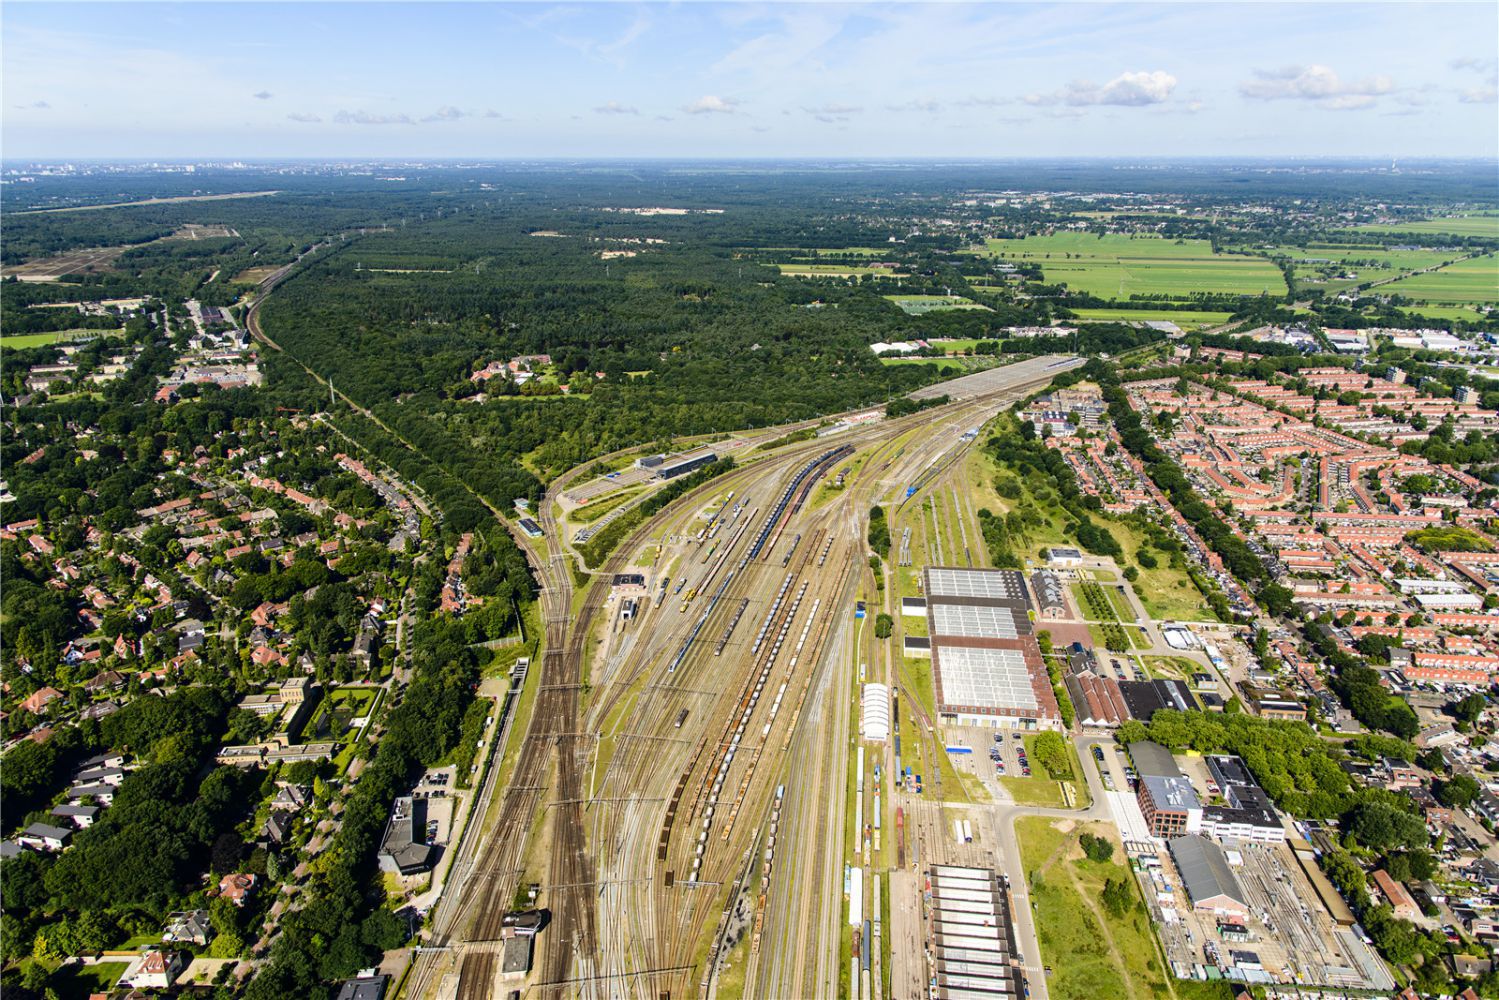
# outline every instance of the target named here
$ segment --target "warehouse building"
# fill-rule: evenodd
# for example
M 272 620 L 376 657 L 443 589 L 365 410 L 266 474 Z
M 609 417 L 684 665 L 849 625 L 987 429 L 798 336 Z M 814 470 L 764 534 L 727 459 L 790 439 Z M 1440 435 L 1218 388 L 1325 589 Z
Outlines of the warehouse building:
M 934 997 L 962 998 L 973 997 L 997 998 L 1020 997 L 1025 987 L 1012 963 L 1018 955 L 1006 899 L 992 870 L 938 865 L 929 870 L 927 880 L 931 900 L 929 912 L 933 954 L 935 959 Z
M 669 480 L 687 474 L 716 461 L 718 457 L 712 450 L 701 450 L 686 453 L 664 460 L 653 468 L 654 476 L 660 480 Z
M 1154 679 L 1142 681 L 1122 680 L 1118 682 L 1120 692 L 1128 708 L 1130 717 L 1148 723 L 1157 710 L 1167 709 L 1179 711 L 1194 711 L 1198 707 L 1188 686 L 1180 680 L 1168 679 Z
M 1061 716 L 1029 619 L 1031 600 L 1024 576 L 1016 571 L 931 567 L 924 573 L 924 589 L 939 716 L 955 724 L 1029 729 L 1061 727 Z
M 1198 835 L 1187 835 L 1170 839 L 1169 849 L 1194 909 L 1198 911 L 1248 916 L 1249 912 L 1246 896 L 1229 865 L 1224 850 L 1208 839 Z
M 865 740 L 880 742 L 888 741 L 890 735 L 891 717 L 889 690 L 886 685 L 879 683 L 868 683 L 863 686 L 862 699 L 862 735 Z
M 1041 618 L 1051 620 L 1068 617 L 1068 610 L 1065 595 L 1065 588 L 1059 577 L 1053 572 L 1046 570 L 1037 570 L 1032 574 L 1030 579 L 1038 613 Z

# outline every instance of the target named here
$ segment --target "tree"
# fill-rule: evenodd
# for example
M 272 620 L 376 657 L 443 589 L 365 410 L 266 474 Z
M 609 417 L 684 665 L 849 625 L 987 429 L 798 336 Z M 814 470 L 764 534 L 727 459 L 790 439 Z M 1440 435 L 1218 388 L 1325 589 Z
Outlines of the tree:
M 1034 735 L 1031 742 L 1031 754 L 1048 772 L 1054 780 L 1071 780 L 1074 776 L 1067 743 L 1061 734 L 1051 731 L 1046 731 Z
M 1454 717 L 1470 725 L 1476 724 L 1486 707 L 1486 697 L 1481 693 L 1475 692 L 1452 704 L 1452 710 Z
M 1090 860 L 1101 863 L 1107 862 L 1112 858 L 1114 851 L 1114 844 L 1107 839 L 1085 832 L 1079 835 L 1079 842 L 1083 849 L 1085 854 Z
M 875 625 L 875 634 L 877 638 L 882 639 L 889 638 L 893 632 L 893 619 L 889 614 L 883 613 L 878 613 Z
M 1438 801 L 1450 808 L 1466 808 L 1475 800 L 1480 791 L 1480 787 L 1477 781 L 1467 774 L 1459 774 L 1449 779 L 1435 783 L 1434 794 Z
M 1127 877 L 1118 879 L 1111 878 L 1107 879 L 1101 897 L 1104 904 L 1109 913 L 1115 917 L 1123 917 L 1136 904 Z

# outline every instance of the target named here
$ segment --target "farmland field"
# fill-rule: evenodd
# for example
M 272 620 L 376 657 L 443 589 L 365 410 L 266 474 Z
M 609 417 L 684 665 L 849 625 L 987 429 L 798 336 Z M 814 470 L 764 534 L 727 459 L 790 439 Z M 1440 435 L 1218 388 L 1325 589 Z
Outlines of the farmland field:
M 1387 285 L 1380 286 L 1381 291 L 1397 293 L 1412 299 L 1441 304 L 1456 304 L 1480 302 L 1499 302 L 1499 257 L 1490 255 L 1458 262 L 1435 271 L 1400 279 Z
M 1272 253 L 1288 257 L 1293 263 L 1298 286 L 1317 286 L 1329 293 L 1335 293 L 1360 284 L 1394 278 L 1403 273 L 1434 266 L 1453 258 L 1456 254 L 1431 250 L 1395 250 L 1351 246 L 1313 247 L 1278 247 Z
M 1273 264 L 1261 258 L 1213 253 L 1208 242 L 1196 240 L 1173 240 L 1073 233 L 1018 239 L 987 240 L 984 252 L 990 256 L 1028 260 L 1040 264 L 1046 283 L 1064 283 L 1071 289 L 1107 299 L 1126 299 L 1135 294 L 1190 295 L 1194 293 L 1257 295 L 1263 292 L 1282 296 L 1286 291 L 1283 277 Z
M 961 296 L 919 295 L 888 295 L 883 297 L 896 305 L 908 314 L 919 315 L 932 311 L 954 309 L 986 309 L 990 308 Z
M 779 264 L 775 265 L 783 275 L 797 277 L 857 277 L 867 275 L 878 274 L 892 277 L 901 276 L 904 272 L 897 272 L 890 269 L 842 264 L 798 264 Z
M 1468 216 L 1442 218 L 1392 224 L 1358 226 L 1356 230 L 1362 232 L 1440 234 L 1499 238 L 1499 214 L 1479 214 Z
M 1079 320 L 1086 321 L 1131 322 L 1166 321 L 1175 323 L 1184 330 L 1191 330 L 1203 327 L 1219 325 L 1228 321 L 1230 314 L 1226 312 L 1198 310 L 1182 311 L 1160 311 L 1100 308 L 1096 309 L 1081 308 L 1073 310 Z
M 814 248 L 772 247 L 762 249 L 766 252 L 788 255 L 788 260 L 812 261 L 820 258 L 859 257 L 877 257 L 889 253 L 889 248 L 863 247 L 831 248 Z

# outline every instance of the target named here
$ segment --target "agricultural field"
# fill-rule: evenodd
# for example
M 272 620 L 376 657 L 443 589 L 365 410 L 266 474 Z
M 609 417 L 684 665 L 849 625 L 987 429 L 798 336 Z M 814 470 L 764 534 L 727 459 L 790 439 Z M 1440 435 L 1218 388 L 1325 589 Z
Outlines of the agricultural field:
M 1381 291 L 1400 294 L 1411 299 L 1440 304 L 1486 303 L 1499 302 L 1499 257 L 1488 255 L 1458 262 L 1431 272 L 1403 278 L 1380 287 Z
M 1425 318 L 1472 322 L 1479 322 L 1486 319 L 1487 315 L 1479 310 L 1476 306 L 1466 306 L 1446 305 L 1442 306 L 1420 305 L 1409 310 Z M 1499 372 L 1491 371 L 1487 373 L 1491 378 L 1499 378 Z
M 1499 238 L 1499 214 L 1473 214 L 1475 215 L 1441 218 L 1391 224 L 1357 226 L 1356 230 L 1362 232 L 1439 234 Z
M 14 276 L 24 282 L 54 282 L 67 275 L 86 273 L 108 269 L 116 258 L 130 248 L 123 246 L 74 250 L 54 256 L 31 261 L 5 270 L 4 277 Z
M 1206 241 L 1070 233 L 1015 239 L 989 239 L 981 252 L 992 257 L 1027 260 L 1041 264 L 1046 283 L 1064 283 L 1071 289 L 1107 299 L 1127 299 L 1136 294 L 1190 295 L 1198 292 L 1254 296 L 1264 292 L 1279 296 L 1287 293 L 1281 272 L 1264 258 L 1213 253 Z
M 789 261 L 813 261 L 824 258 L 859 257 L 865 258 L 882 256 L 890 252 L 889 248 L 868 247 L 820 248 L 773 247 L 763 248 L 763 252 L 773 253 L 786 256 Z
M 234 283 L 243 283 L 258 284 L 263 281 L 278 269 L 276 265 L 262 266 L 248 268 L 237 275 L 232 279 Z
M 905 273 L 886 268 L 841 264 L 816 264 L 795 263 L 775 265 L 783 276 L 802 277 L 861 277 L 867 275 L 882 275 L 890 277 L 901 277 Z
M 930 311 L 961 309 L 975 309 L 988 310 L 989 307 L 960 296 L 918 295 L 888 295 L 883 297 L 911 315 L 922 315 Z
M 1340 246 L 1334 247 L 1313 246 L 1309 247 L 1279 247 L 1269 252 L 1273 255 L 1287 257 L 1292 261 L 1298 286 L 1307 285 L 1317 286 L 1328 292 L 1337 292 L 1359 284 L 1392 278 L 1404 273 L 1438 265 L 1454 256 L 1451 252 L 1428 250 L 1395 250 L 1373 247 Z
M 1095 309 L 1080 308 L 1073 311 L 1079 321 L 1120 322 L 1142 323 L 1150 321 L 1165 321 L 1175 323 L 1185 331 L 1220 325 L 1228 321 L 1230 314 L 1226 312 L 1202 310 L 1178 311 L 1159 311 L 1099 308 Z

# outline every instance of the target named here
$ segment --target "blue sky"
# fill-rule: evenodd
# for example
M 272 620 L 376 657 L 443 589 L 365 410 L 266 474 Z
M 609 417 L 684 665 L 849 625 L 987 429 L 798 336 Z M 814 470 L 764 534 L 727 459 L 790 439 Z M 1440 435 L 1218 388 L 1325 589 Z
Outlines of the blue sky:
M 141 157 L 939 156 L 1494 156 L 1499 153 L 1499 3 L 1106 4 L 509 4 L 291 3 L 95 4 L 6 2 L 0 27 L 4 108 L 0 131 L 6 158 Z

